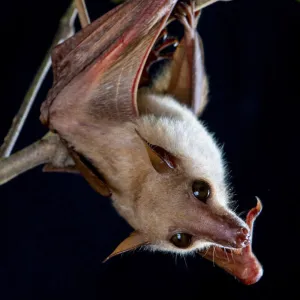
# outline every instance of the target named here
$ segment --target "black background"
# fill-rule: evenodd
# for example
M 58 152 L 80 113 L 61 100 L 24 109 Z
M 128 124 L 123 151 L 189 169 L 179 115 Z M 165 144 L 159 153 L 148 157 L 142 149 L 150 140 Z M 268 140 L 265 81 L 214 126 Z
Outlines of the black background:
M 83 179 L 76 175 L 60 174 L 43 174 L 40 167 L 33 170 L 0 187 L 0 235 L 1 267 L 0 299 L 116 299 L 120 297 L 135 299 L 201 299 L 205 297 L 228 299 L 271 299 L 282 294 L 288 299 L 298 299 L 299 265 L 299 180 L 299 119 L 297 105 L 300 98 L 299 88 L 300 82 L 300 4 L 295 0 L 236 0 L 231 3 L 218 3 L 204 10 L 199 28 L 204 42 L 207 72 L 210 78 L 210 103 L 203 117 L 211 131 L 215 132 L 219 142 L 223 143 L 240 212 L 246 211 L 255 205 L 255 196 L 260 196 L 264 206 L 263 212 L 256 222 L 254 237 L 254 251 L 264 267 L 265 272 L 261 281 L 252 286 L 244 286 L 232 277 L 202 258 L 176 258 L 171 255 L 141 252 L 130 253 L 102 265 L 103 260 L 131 230 L 112 208 L 109 199 L 102 198 L 93 191 Z M 68 6 L 68 1 L 20 1 L 1 1 L 1 40 L 0 139 L 4 137 L 28 87 L 54 36 L 60 18 Z M 39 122 L 39 107 L 52 83 L 51 71 L 40 92 L 15 149 L 20 149 L 41 137 L 47 131 Z M 86 0 L 92 21 L 114 6 L 109 1 Z

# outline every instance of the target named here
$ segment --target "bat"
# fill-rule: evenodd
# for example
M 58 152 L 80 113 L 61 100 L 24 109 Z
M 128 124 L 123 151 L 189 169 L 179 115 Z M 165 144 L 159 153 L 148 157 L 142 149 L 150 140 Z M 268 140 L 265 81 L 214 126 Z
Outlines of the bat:
M 108 258 L 143 246 L 148 249 L 185 255 L 195 252 L 211 260 L 246 284 L 252 284 L 258 281 L 263 273 L 263 268 L 251 250 L 253 223 L 262 208 L 260 200 L 248 214 L 245 223 L 230 207 L 230 195 L 226 179 L 226 170 L 222 152 L 211 134 L 198 118 L 207 105 L 208 83 L 204 66 L 204 55 L 201 38 L 196 31 L 201 8 L 216 1 L 138 0 L 129 0 L 109 12 L 54 49 L 52 55 L 54 83 L 41 107 L 41 122 L 60 137 L 74 163 L 76 168 L 94 189 L 103 196 L 111 197 L 115 209 L 135 230 Z M 184 36 L 178 43 L 167 35 L 167 25 L 176 20 L 183 26 Z M 161 58 L 170 60 L 158 77 L 150 78 L 148 68 Z M 178 44 L 174 53 L 164 54 L 163 49 Z

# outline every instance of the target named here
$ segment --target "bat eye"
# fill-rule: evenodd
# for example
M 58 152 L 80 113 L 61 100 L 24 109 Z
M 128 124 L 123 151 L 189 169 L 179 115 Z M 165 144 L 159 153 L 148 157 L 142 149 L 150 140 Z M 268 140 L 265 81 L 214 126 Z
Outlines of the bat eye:
M 172 244 L 179 248 L 183 248 L 181 249 L 188 248 L 191 244 L 192 240 L 192 236 L 188 234 L 184 233 L 178 233 L 174 235 L 173 235 L 170 241 L 171 241 Z
M 209 197 L 211 193 L 211 190 L 209 185 L 207 182 L 200 180 L 196 181 L 195 181 L 192 186 L 193 194 L 197 199 L 202 201 L 205 202 Z

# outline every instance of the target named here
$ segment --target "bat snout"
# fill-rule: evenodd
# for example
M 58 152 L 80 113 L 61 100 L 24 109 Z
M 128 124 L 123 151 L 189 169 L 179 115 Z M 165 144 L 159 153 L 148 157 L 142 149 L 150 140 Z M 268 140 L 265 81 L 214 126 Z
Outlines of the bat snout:
M 223 215 L 214 214 L 212 212 L 206 215 L 205 222 L 198 230 L 199 236 L 203 236 L 204 238 L 213 242 L 223 247 L 228 248 L 233 248 L 237 249 L 246 247 L 251 241 L 251 232 L 249 228 L 246 223 L 231 212 L 227 212 Z
M 224 247 L 240 248 L 244 248 L 245 247 L 250 243 L 251 237 L 250 232 L 248 228 L 242 226 L 234 227 L 228 226 L 226 230 L 222 225 L 223 230 L 217 230 L 217 234 L 214 235 L 213 241 L 219 244 Z
M 250 242 L 251 241 L 251 237 L 249 229 L 245 227 L 241 226 L 240 227 L 229 229 L 228 242 L 229 245 L 228 246 L 235 248 L 243 248 L 247 246 Z M 221 244 L 223 244 L 223 246 L 227 246 L 223 243 L 225 242 L 220 241 Z

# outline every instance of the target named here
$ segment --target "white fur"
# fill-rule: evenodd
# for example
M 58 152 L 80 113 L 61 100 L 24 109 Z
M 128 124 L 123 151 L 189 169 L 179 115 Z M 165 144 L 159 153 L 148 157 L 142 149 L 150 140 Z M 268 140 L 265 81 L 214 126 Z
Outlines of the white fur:
M 182 105 L 171 97 L 166 95 L 164 96 L 153 93 L 152 89 L 143 88 L 139 93 L 139 108 L 142 115 L 138 122 L 138 129 L 141 135 L 150 143 L 162 147 L 178 158 L 181 162 L 179 166 L 182 170 L 187 172 L 189 176 L 195 179 L 205 179 L 213 184 L 218 196 L 215 200 L 217 205 L 227 205 L 229 196 L 226 191 L 227 189 L 225 181 L 225 165 L 223 162 L 222 150 L 218 146 L 212 135 L 203 124 L 193 113 L 190 109 Z

